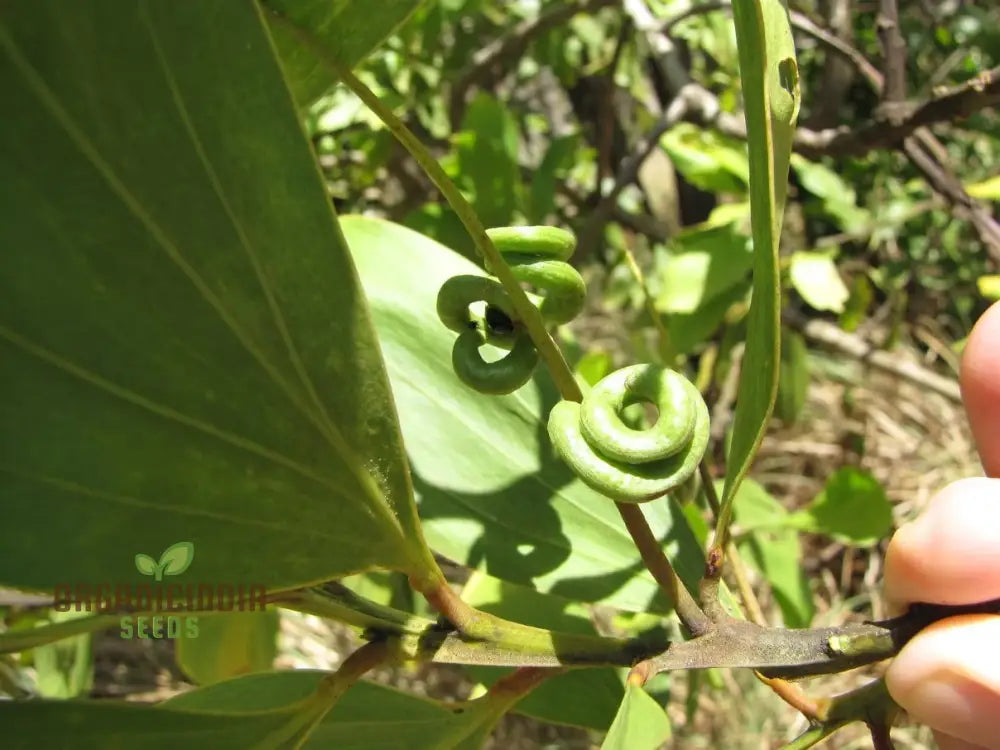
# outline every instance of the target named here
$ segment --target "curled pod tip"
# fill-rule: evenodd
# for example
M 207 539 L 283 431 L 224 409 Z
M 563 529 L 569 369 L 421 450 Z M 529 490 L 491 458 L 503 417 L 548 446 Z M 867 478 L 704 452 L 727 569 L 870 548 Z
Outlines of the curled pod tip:
M 572 232 L 559 228 L 550 226 L 509 226 L 486 229 L 486 233 L 499 252 L 504 253 L 512 252 L 564 261 L 571 257 L 576 248 L 576 239 Z
M 508 296 L 500 283 L 488 277 L 469 275 L 459 275 L 446 280 L 439 291 L 436 303 L 436 310 L 439 318 L 445 326 L 456 332 L 461 333 L 472 328 L 479 328 L 485 331 L 488 343 L 508 349 L 515 345 L 513 340 L 515 313 Z M 483 301 L 486 305 L 486 319 L 472 314 L 470 304 Z M 491 323 L 501 323 L 505 318 L 511 325 L 491 325 Z
M 497 361 L 487 362 L 483 357 L 479 348 L 487 342 L 486 334 L 480 329 L 472 330 L 467 329 L 458 336 L 452 349 L 452 366 L 459 379 L 468 386 L 479 392 L 494 395 L 501 395 L 511 393 L 527 383 L 530 379 L 538 362 L 538 354 L 529 336 L 523 332 L 516 334 L 511 351 Z

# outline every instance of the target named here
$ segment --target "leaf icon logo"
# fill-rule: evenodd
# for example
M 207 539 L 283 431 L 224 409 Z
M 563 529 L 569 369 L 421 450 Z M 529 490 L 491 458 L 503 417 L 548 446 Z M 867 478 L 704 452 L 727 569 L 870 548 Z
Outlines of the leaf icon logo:
M 162 553 L 158 562 L 148 555 L 142 553 L 136 554 L 134 559 L 137 570 L 142 574 L 153 576 L 157 582 L 162 581 L 163 575 L 178 575 L 187 570 L 193 560 L 194 554 L 194 546 L 192 542 L 179 542 L 170 546 Z

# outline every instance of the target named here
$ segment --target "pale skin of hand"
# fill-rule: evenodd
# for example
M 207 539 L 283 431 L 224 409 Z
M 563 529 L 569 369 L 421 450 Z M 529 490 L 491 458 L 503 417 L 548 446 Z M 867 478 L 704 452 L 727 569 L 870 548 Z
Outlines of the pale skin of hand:
M 962 359 L 960 378 L 963 399 L 987 478 L 964 479 L 950 485 L 940 492 L 918 519 L 902 527 L 891 540 L 886 560 L 885 585 L 887 598 L 898 609 L 913 601 L 953 604 L 968 604 L 1000 597 L 1000 303 L 996 303 L 981 317 L 971 334 Z M 890 665 L 886 677 L 891 696 L 916 720 L 934 728 L 940 750 L 1000 750 L 1000 616 L 978 615 L 952 618 L 935 624 L 910 641 Z

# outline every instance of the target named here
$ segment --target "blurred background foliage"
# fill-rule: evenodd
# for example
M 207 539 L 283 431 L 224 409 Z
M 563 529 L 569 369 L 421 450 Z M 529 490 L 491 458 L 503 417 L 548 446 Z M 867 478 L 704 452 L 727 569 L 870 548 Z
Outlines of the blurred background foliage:
M 627 317 L 638 347 L 658 315 L 668 331 L 666 355 L 699 355 L 726 342 L 726 330 L 739 326 L 746 309 L 749 275 L 746 154 L 743 142 L 708 125 L 682 122 L 664 131 L 641 167 L 621 179 L 622 163 L 636 155 L 678 93 L 677 83 L 695 82 L 708 91 L 725 113 L 741 114 L 734 34 L 725 3 L 649 2 L 660 28 L 636 30 L 636 21 L 616 3 L 597 0 L 578 2 L 444 0 L 423 5 L 360 69 L 363 78 L 434 150 L 488 225 L 552 222 L 576 229 L 582 240 L 576 263 L 603 279 L 595 293 L 604 308 Z M 888 344 L 907 333 L 906 323 L 922 316 L 934 320 L 944 341 L 959 341 L 996 290 L 992 279 L 1000 253 L 952 201 L 940 195 L 907 154 L 890 142 L 864 144 L 853 154 L 800 153 L 794 159 L 783 246 L 789 304 L 854 331 L 875 319 L 884 326 Z M 471 248 L 455 217 L 384 127 L 345 89 L 339 87 L 309 106 L 307 124 L 339 212 L 387 215 L 471 256 Z M 829 0 L 821 3 L 793 3 L 803 93 L 802 128 L 818 133 L 828 128 L 858 129 L 877 123 L 879 94 L 853 62 L 820 38 L 830 35 L 878 68 L 881 55 L 874 4 Z M 908 49 L 908 98 L 923 101 L 1000 63 L 1000 10 L 986 3 L 904 3 L 900 21 Z M 964 119 L 945 117 L 931 127 L 940 150 L 935 156 L 982 206 L 1000 199 L 996 169 L 1000 127 L 994 110 L 983 109 Z M 652 310 L 626 264 L 625 249 L 642 260 Z
M 906 103 L 885 102 L 877 1 L 795 0 L 791 5 L 804 101 L 782 237 L 784 319 L 777 418 L 738 497 L 734 537 L 768 621 L 793 627 L 840 624 L 859 614 L 884 616 L 877 588 L 886 536 L 948 481 L 979 470 L 963 421 L 956 377 L 962 343 L 975 319 L 1000 293 L 1000 128 L 998 80 L 980 77 L 1000 65 L 1000 7 L 990 2 L 912 0 L 901 4 L 899 26 L 906 45 Z M 683 0 L 438 0 L 423 3 L 356 71 L 432 150 L 488 226 L 528 223 L 558 224 L 575 230 L 580 244 L 573 260 L 588 281 L 588 311 L 559 334 L 576 372 L 587 384 L 632 361 L 660 361 L 689 373 L 712 408 L 716 473 L 721 474 L 751 291 L 748 179 L 734 33 L 727 3 Z M 281 617 L 220 623 L 212 638 L 229 649 L 207 665 L 195 650 L 177 654 L 183 675 L 164 641 L 123 657 L 121 641 L 80 638 L 0 662 L 0 692 L 64 697 L 174 692 L 185 681 L 208 683 L 275 664 L 287 667 L 332 667 L 353 646 L 344 630 L 310 617 L 284 612 Z M 479 262 L 459 221 L 389 131 L 343 86 L 302 103 L 304 123 L 337 213 L 382 216 L 413 228 Z M 803 721 L 747 675 L 708 670 L 658 678 L 648 688 L 667 708 L 675 729 L 671 747 L 767 748 L 801 730 Z M 508 716 L 493 739 L 495 747 L 594 747 L 624 692 L 622 674 L 589 674 L 590 686 L 531 697 L 518 712 L 575 729 L 555 728 Z M 634 631 L 658 619 L 560 600 L 486 575 L 448 568 L 468 600 L 522 621 L 569 630 Z M 496 678 L 491 669 L 456 670 L 426 665 L 376 674 L 377 679 L 452 699 Z M 374 573 L 349 577 L 342 583 L 372 600 L 429 615 L 398 574 Z M 695 535 L 705 542 L 708 515 L 692 485 L 680 500 Z M 860 684 L 859 678 L 834 676 L 814 688 L 817 694 Z M 899 734 L 900 748 L 927 747 L 925 732 Z M 863 746 L 849 732 L 830 747 Z

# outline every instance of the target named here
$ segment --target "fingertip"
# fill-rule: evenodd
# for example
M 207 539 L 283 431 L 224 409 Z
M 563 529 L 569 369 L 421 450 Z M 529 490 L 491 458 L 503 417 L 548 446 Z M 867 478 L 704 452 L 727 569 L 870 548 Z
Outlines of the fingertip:
M 960 381 L 963 399 L 977 446 L 987 476 L 1000 476 L 1000 302 L 992 305 L 978 320 L 969 336 L 961 362 Z
M 977 743 L 973 743 L 939 732 L 934 732 L 938 750 L 989 750 L 991 749 Z
M 995 647 L 1000 640 L 1000 616 L 976 615 L 952 618 L 936 623 L 922 631 L 907 644 L 889 666 L 886 675 L 886 684 L 893 699 L 915 719 L 957 739 L 991 748 L 1000 747 L 1000 729 L 996 718 L 1000 715 L 1000 651 Z
M 918 601 L 942 604 L 969 604 L 1000 597 L 1000 479 L 972 478 L 954 482 L 936 495 L 920 517 L 899 529 L 890 541 L 885 562 L 885 589 L 887 599 L 896 604 Z

